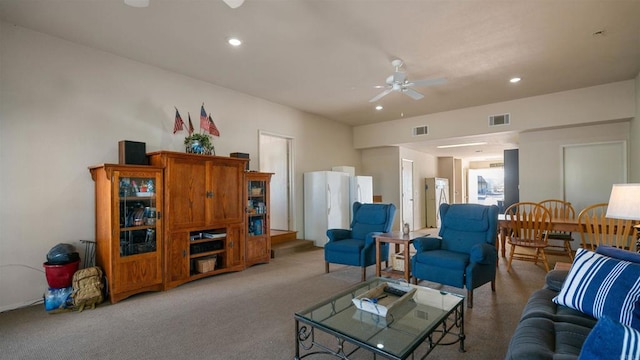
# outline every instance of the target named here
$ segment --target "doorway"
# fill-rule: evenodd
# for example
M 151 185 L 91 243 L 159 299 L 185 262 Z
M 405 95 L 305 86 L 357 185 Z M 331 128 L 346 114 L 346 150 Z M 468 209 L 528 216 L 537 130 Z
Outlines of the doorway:
M 271 213 L 270 220 L 272 229 L 281 230 L 291 230 L 295 229 L 295 224 L 292 213 L 293 206 L 292 202 L 293 196 L 293 138 L 259 131 L 259 165 L 260 171 L 273 173 L 271 180 L 271 187 L 270 206 Z
M 468 202 L 471 203 L 486 205 L 497 205 L 500 209 L 504 202 L 504 168 L 500 167 L 492 168 L 469 169 L 467 182 L 468 190 Z
M 414 165 L 412 160 L 402 159 L 402 206 L 402 220 L 401 229 L 404 224 L 409 224 L 409 229 L 414 231 L 414 222 L 413 220 L 414 214 L 413 203 L 414 205 L 413 192 L 413 165 Z

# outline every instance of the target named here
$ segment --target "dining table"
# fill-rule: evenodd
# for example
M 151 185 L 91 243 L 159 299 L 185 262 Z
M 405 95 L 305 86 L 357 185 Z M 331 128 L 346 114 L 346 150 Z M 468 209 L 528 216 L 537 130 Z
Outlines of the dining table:
M 578 223 L 578 219 L 574 219 L 552 218 L 551 221 L 551 230 L 555 231 L 574 232 L 582 232 L 582 225 Z M 499 242 L 498 247 L 502 257 L 506 257 L 506 239 L 507 235 L 510 225 L 510 221 L 508 217 L 504 214 L 498 214 L 498 220 Z

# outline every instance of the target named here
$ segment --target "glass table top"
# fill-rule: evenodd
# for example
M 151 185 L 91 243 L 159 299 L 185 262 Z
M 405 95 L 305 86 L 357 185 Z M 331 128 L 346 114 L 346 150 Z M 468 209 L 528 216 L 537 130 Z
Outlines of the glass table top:
M 372 350 L 399 358 L 405 358 L 415 350 L 438 326 L 446 318 L 458 307 L 462 308 L 463 296 L 416 285 L 409 284 L 386 278 L 373 278 L 335 295 L 295 314 L 298 319 L 308 323 L 315 327 L 333 332 L 347 339 L 366 346 Z M 353 304 L 353 299 L 377 287 L 384 283 L 388 283 L 415 288 L 416 291 L 410 299 L 397 304 L 390 308 L 387 316 L 382 316 L 359 309 Z

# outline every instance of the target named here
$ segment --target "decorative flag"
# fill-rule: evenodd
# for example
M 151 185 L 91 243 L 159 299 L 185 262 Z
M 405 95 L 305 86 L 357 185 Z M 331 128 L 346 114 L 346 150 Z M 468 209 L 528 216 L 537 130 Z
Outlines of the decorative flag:
M 190 114 L 189 113 L 188 120 L 189 125 L 188 128 L 188 133 L 190 137 L 194 130 L 194 129 L 190 116 Z
M 218 136 L 219 138 L 220 134 L 219 131 L 216 126 L 210 114 L 209 114 L 208 118 L 209 126 L 209 132 L 211 135 Z
M 183 126 L 185 125 L 179 113 L 177 107 L 176 109 L 175 120 L 173 132 L 174 134 L 178 131 L 179 131 L 183 130 Z
M 207 115 L 204 108 L 204 102 L 201 107 L 200 122 L 200 128 L 207 132 L 209 131 L 209 122 L 207 118 Z

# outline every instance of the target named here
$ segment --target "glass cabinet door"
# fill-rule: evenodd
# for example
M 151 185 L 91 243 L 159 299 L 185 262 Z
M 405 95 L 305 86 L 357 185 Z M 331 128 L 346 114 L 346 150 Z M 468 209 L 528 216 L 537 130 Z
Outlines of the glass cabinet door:
M 266 233 L 265 227 L 266 225 L 265 219 L 266 209 L 266 203 L 265 199 L 266 191 L 266 182 L 264 181 L 250 180 L 252 181 L 248 181 L 248 195 L 249 197 L 247 207 L 247 211 L 249 215 L 248 228 L 248 236 L 258 236 Z
M 119 210 L 120 232 L 120 256 L 122 257 L 152 252 L 157 252 L 156 239 L 158 213 L 156 197 L 156 177 L 125 176 L 127 174 L 121 174 L 119 178 Z

